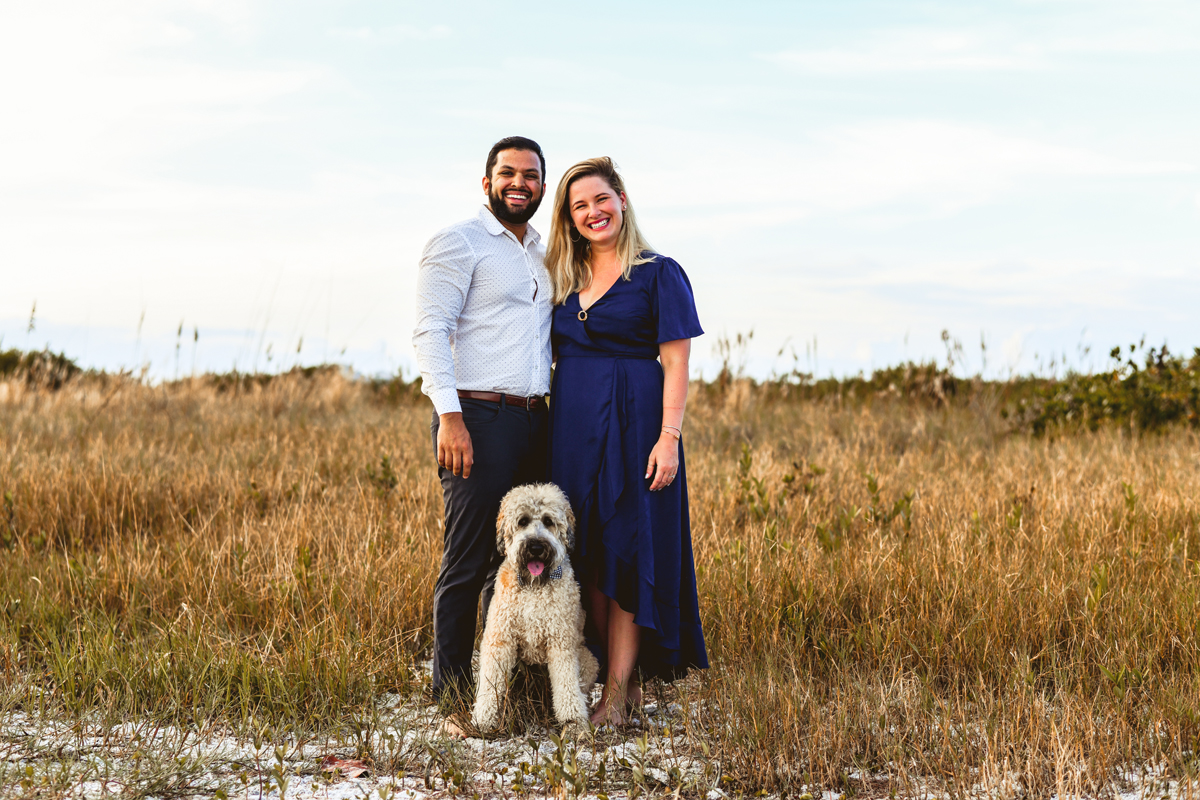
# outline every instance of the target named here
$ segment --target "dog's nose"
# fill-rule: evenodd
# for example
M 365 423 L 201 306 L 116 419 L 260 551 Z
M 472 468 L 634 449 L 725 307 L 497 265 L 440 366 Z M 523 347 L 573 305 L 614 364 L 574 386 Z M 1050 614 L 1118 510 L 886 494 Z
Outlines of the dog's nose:
M 535 558 L 544 556 L 547 552 L 548 548 L 542 541 L 534 540 L 528 544 L 528 552 L 530 556 Z

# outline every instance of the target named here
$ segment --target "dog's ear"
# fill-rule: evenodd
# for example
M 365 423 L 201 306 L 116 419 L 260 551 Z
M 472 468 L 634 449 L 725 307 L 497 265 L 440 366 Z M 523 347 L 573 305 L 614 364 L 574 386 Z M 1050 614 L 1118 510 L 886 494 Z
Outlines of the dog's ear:
M 565 534 L 566 546 L 569 551 L 573 551 L 575 546 L 575 516 L 572 508 L 569 502 L 565 502 L 565 509 L 566 530 Z
M 504 533 L 506 525 L 506 504 L 502 504 L 497 519 L 496 550 L 502 560 L 506 557 L 505 537 Z

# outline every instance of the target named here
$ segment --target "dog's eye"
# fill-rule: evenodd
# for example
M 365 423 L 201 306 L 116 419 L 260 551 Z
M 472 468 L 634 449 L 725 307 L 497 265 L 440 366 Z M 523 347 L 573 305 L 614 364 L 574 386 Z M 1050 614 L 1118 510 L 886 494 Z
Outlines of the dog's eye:
M 527 515 L 526 515 L 519 518 L 517 526 L 519 528 L 523 528 L 529 525 L 532 519 Z
M 548 529 L 553 529 L 554 525 L 552 518 L 548 515 L 544 515 L 542 519 L 542 525 Z

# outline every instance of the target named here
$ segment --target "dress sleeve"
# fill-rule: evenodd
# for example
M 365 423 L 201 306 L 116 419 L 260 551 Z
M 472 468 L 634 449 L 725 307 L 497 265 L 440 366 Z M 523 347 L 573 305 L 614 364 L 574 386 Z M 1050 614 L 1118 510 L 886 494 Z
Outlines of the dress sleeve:
M 662 257 L 658 269 L 653 301 L 657 325 L 657 343 L 697 337 L 704 333 L 699 321 L 691 285 L 687 275 L 677 262 L 670 258 Z

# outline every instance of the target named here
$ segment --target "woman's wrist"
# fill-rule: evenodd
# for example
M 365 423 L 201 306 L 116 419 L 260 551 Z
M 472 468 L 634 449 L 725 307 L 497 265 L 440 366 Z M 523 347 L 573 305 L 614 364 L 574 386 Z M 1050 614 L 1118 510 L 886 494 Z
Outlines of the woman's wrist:
M 678 427 L 667 425 L 663 425 L 661 429 L 660 438 L 664 435 L 669 437 L 677 441 L 681 440 L 681 431 Z

